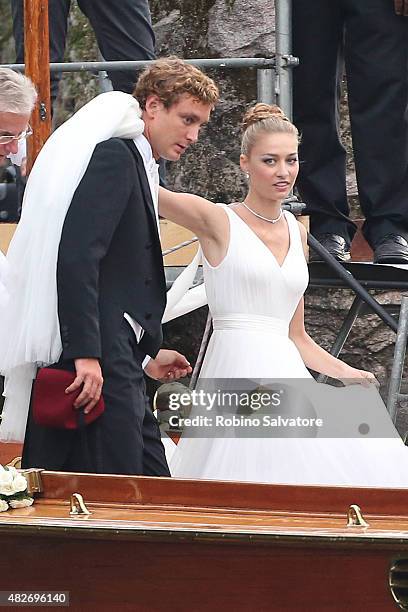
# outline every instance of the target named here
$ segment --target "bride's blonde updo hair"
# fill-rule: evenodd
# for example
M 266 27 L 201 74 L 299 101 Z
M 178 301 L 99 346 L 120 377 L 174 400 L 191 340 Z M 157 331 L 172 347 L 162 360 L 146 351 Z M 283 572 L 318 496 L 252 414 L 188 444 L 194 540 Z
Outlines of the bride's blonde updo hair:
M 293 134 L 299 141 L 299 134 L 297 129 L 285 115 L 281 109 L 277 106 L 263 103 L 258 103 L 246 111 L 241 124 L 243 134 L 242 138 L 241 151 L 242 154 L 248 156 L 258 137 L 262 133 L 286 133 Z

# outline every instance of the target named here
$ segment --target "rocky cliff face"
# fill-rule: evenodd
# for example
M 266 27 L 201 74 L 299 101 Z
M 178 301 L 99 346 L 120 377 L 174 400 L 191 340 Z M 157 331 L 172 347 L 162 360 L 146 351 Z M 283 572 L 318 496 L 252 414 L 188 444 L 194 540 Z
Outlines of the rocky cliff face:
M 259 0 L 255 3 L 248 0 L 151 0 L 150 4 L 157 41 L 157 54 L 162 55 L 172 53 L 187 58 L 268 55 L 274 54 L 274 3 L 269 0 Z M 239 121 L 245 108 L 256 100 L 256 71 L 252 69 L 220 69 L 210 72 L 220 86 L 222 99 L 199 143 L 176 164 L 168 164 L 168 181 L 171 188 L 194 191 L 216 201 L 228 202 L 242 198 L 245 192 L 245 180 L 239 168 Z M 383 378 L 389 374 L 392 357 L 394 336 L 373 315 L 362 318 L 356 325 L 344 349 L 344 359 L 353 365 L 373 370 Z M 306 323 L 309 331 L 325 348 L 329 347 L 351 301 L 351 295 L 345 291 L 309 290 L 306 297 Z M 76 75 L 64 77 L 59 109 L 55 116 L 55 122 L 59 122 L 96 93 L 97 85 L 95 77 Z M 67 57 L 69 61 L 98 58 L 94 37 L 84 17 L 73 2 L 70 20 L 70 30 Z M 13 51 L 8 0 L 0 0 L 0 62 L 13 61 Z M 167 342 L 184 348 L 192 359 L 197 343 L 188 338 L 184 330 L 185 323 L 176 322 L 167 326 Z M 205 315 L 201 313 L 197 317 L 189 316 L 188 323 L 195 338 Z M 343 136 L 350 150 L 350 136 L 346 115 L 343 111 Z M 399 298 L 394 293 L 380 296 L 387 303 Z M 355 192 L 350 156 L 350 193 Z

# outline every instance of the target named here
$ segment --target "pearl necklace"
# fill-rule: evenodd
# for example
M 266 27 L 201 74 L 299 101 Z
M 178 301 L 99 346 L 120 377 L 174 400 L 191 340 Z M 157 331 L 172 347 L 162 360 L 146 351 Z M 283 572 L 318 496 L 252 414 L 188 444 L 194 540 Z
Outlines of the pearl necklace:
M 267 218 L 259 214 L 253 210 L 243 201 L 242 204 L 247 210 L 257 217 L 267 222 L 274 224 L 278 222 L 281 218 L 283 214 L 283 211 L 281 207 L 280 212 L 277 218 L 273 219 Z

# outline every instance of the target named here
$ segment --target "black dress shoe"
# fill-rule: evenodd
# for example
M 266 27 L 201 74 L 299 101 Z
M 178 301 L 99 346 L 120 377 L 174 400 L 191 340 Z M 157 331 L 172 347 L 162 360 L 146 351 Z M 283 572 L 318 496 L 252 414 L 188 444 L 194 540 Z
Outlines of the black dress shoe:
M 317 234 L 315 237 L 325 249 L 339 261 L 344 262 L 349 261 L 351 256 L 344 238 L 340 235 L 329 233 Z M 320 255 L 311 249 L 309 258 L 311 262 L 316 261 L 323 261 Z
M 396 234 L 388 234 L 375 246 L 374 253 L 374 263 L 391 264 L 408 264 L 408 242 L 403 236 Z

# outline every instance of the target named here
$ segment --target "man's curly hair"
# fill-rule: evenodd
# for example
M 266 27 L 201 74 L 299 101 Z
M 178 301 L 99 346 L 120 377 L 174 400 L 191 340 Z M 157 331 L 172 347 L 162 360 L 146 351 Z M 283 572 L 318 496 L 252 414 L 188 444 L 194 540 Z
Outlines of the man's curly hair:
M 139 77 L 133 95 L 138 101 L 141 108 L 145 109 L 146 102 L 148 95 L 157 95 L 167 109 L 172 106 L 183 94 L 187 94 L 197 99 L 204 104 L 213 106 L 217 103 L 219 96 L 218 88 L 213 80 L 196 67 L 175 56 L 159 59 L 147 67 Z

